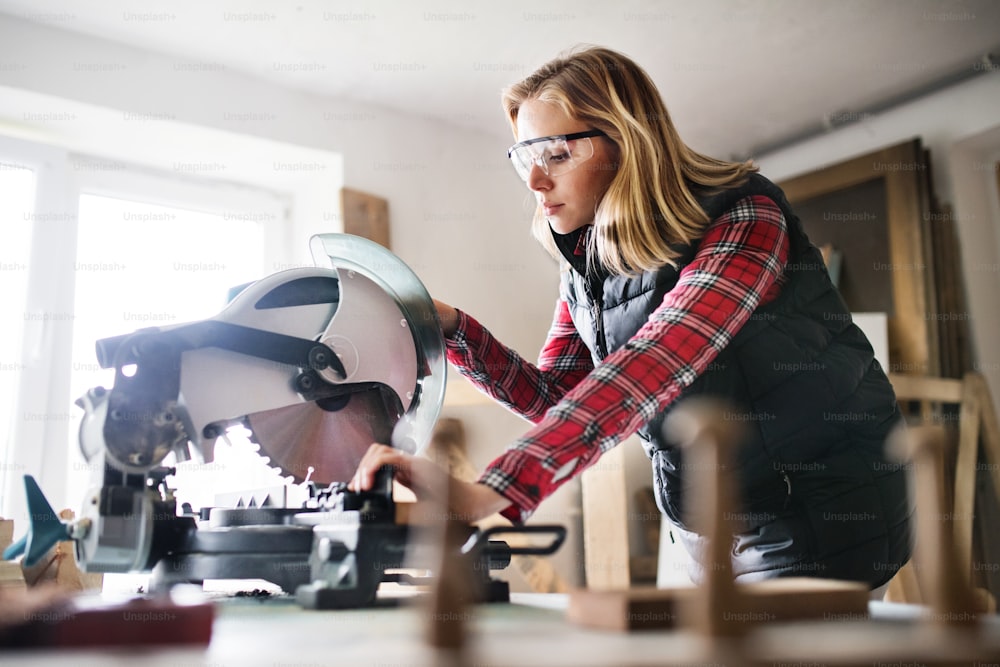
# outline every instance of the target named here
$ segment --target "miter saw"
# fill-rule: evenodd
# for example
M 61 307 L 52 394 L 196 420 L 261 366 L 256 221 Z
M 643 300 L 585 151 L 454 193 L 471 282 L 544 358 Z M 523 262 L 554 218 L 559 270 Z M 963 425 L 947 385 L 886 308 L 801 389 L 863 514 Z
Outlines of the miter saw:
M 294 593 L 303 606 L 325 608 L 372 605 L 381 582 L 401 578 L 386 571 L 401 568 L 413 541 L 409 525 L 397 521 L 390 470 L 379 471 L 371 491 L 353 492 L 345 488 L 370 444 L 379 441 L 416 454 L 428 443 L 443 401 L 446 372 L 442 334 L 433 303 L 417 276 L 391 252 L 363 238 L 327 233 L 310 240 L 316 266 L 282 271 L 246 286 L 216 317 L 197 322 L 142 330 L 96 343 L 100 366 L 116 369 L 113 388 L 94 387 L 76 402 L 85 410 L 78 439 L 95 477 L 79 518 L 66 524 L 58 519 L 31 476 L 24 477 L 32 523 L 28 535 L 5 552 L 5 559 L 24 554 L 28 566 L 42 557 L 59 540 L 74 539 L 79 563 L 90 572 L 152 572 L 151 587 L 216 579 L 263 579 Z M 248 428 L 269 463 L 294 480 L 276 488 L 232 494 L 214 507 L 180 510 L 167 480 L 176 470 L 163 464 L 171 452 L 178 461 L 213 461 L 216 440 L 236 425 Z M 484 600 L 507 599 L 506 583 L 490 580 L 489 570 L 505 567 L 513 553 L 550 554 L 560 547 L 566 532 L 561 526 L 474 530 L 462 550 L 476 565 Z M 539 546 L 513 548 L 494 537 L 503 532 L 540 532 L 550 539 Z

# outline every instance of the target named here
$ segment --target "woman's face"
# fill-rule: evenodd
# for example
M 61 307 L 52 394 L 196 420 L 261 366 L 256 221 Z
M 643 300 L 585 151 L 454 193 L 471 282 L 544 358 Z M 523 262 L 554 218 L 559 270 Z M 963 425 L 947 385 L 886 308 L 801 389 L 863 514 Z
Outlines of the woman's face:
M 596 208 L 615 175 L 617 167 L 613 145 L 605 136 L 589 139 L 593 144 L 594 151 L 593 156 L 572 170 L 555 176 L 550 176 L 537 164 L 533 164 L 527 179 L 527 185 L 533 192 L 552 228 L 559 234 L 566 234 L 593 223 Z M 570 134 L 594 129 L 583 122 L 572 118 L 556 105 L 534 99 L 523 103 L 518 111 L 517 124 L 518 142 L 545 136 Z

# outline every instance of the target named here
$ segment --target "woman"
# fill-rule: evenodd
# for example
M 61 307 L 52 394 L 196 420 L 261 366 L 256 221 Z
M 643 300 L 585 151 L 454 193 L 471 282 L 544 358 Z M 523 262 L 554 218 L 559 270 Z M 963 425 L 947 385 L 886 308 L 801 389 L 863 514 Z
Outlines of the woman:
M 385 464 L 394 467 L 399 481 L 425 496 L 450 483 L 450 509 L 471 520 L 499 511 L 514 522 L 524 521 L 542 500 L 630 434 L 638 432 L 651 459 L 658 503 L 692 553 L 697 551 L 700 537 L 687 528 L 682 496 L 684 467 L 678 447 L 660 426 L 678 400 L 696 395 L 721 397 L 734 407 L 731 416 L 750 427 L 737 462 L 743 503 L 733 544 L 733 567 L 738 580 L 804 575 L 865 581 L 874 588 L 886 582 L 910 556 L 910 510 L 902 468 L 883 459 L 883 441 L 900 420 L 893 391 L 863 334 L 856 326 L 782 192 L 747 163 L 724 162 L 696 153 L 680 140 L 654 84 L 640 67 L 623 55 L 603 48 L 590 48 L 550 62 L 503 93 L 503 103 L 518 142 L 508 151 L 515 168 L 538 199 L 533 234 L 564 266 L 554 322 L 536 366 L 496 341 L 473 317 L 437 302 L 451 364 L 486 392 L 536 425 L 489 466 L 477 483 L 460 484 L 426 461 L 374 444 L 361 463 L 352 487 L 369 488 L 374 470 Z

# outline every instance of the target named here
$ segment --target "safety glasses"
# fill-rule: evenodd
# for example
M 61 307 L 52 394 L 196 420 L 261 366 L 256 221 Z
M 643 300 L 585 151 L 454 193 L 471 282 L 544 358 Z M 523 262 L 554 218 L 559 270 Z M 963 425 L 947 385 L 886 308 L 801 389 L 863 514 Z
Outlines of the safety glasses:
M 594 150 L 591 137 L 608 136 L 601 130 L 590 130 L 570 134 L 540 137 L 517 143 L 508 150 L 508 155 L 521 179 L 527 182 L 533 164 L 537 164 L 547 176 L 553 177 L 571 171 L 593 156 Z

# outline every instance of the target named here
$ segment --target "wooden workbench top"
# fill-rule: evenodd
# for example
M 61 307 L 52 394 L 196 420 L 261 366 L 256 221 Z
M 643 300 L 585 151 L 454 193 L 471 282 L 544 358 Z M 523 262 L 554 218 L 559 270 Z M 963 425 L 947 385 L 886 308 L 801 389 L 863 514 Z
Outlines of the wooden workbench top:
M 77 667 L 141 664 L 145 667 L 319 667 L 327 665 L 345 665 L 353 667 L 403 667 L 446 664 L 444 660 L 424 645 L 425 608 L 415 605 L 347 611 L 312 611 L 300 609 L 290 598 L 242 599 L 220 601 L 211 644 L 206 650 L 150 649 L 142 651 L 37 651 L 0 654 L 0 664 L 9 667 L 33 665 L 70 665 Z M 704 664 L 743 664 L 739 657 L 725 663 L 706 653 L 702 639 L 687 632 L 650 631 L 629 634 L 578 627 L 566 621 L 567 595 L 514 594 L 511 604 L 478 605 L 467 610 L 471 650 L 465 664 L 480 667 L 499 665 L 573 665 L 578 666 Z M 816 629 L 831 637 L 852 627 L 867 635 L 897 633 L 903 641 L 922 611 L 918 607 L 875 602 L 870 605 L 871 620 L 827 622 Z M 987 623 L 990 634 L 1000 637 L 1000 619 L 990 618 Z

